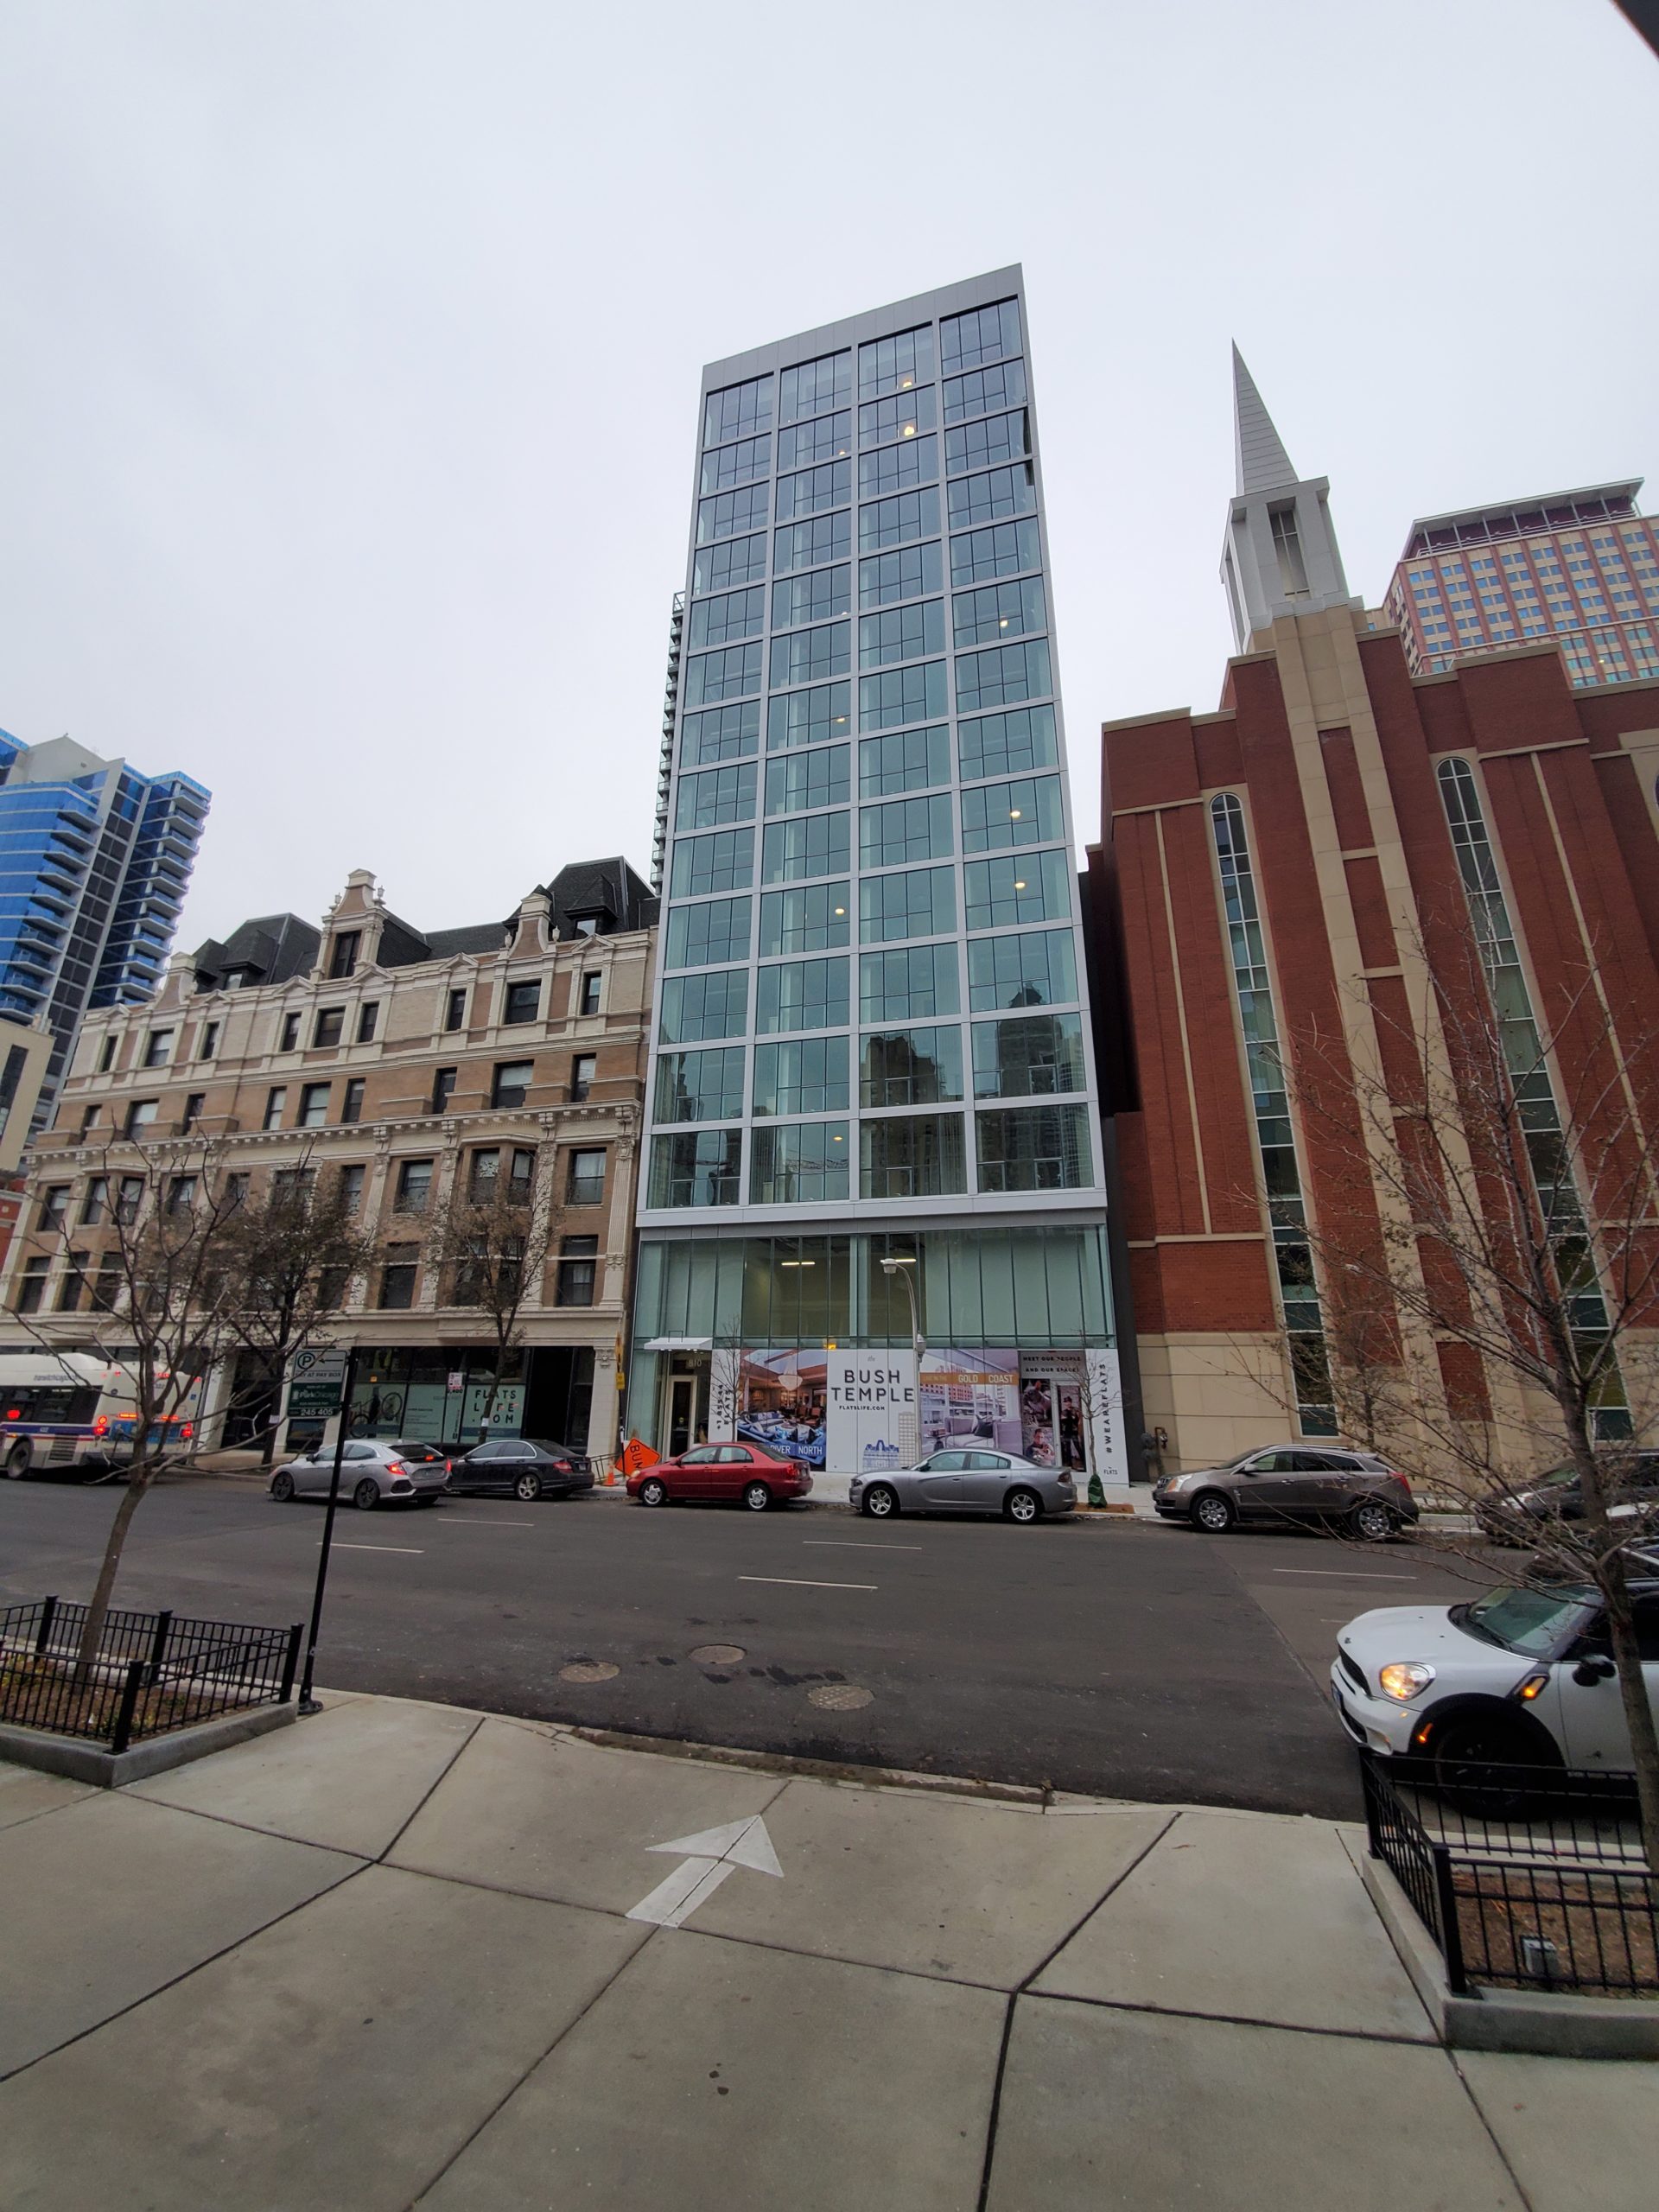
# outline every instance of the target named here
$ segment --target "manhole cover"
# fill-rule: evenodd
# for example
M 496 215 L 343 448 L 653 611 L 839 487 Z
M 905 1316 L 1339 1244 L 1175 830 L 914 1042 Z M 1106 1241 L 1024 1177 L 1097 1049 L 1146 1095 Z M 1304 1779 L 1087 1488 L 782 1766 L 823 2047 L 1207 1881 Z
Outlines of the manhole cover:
M 574 1683 L 588 1684 L 604 1681 L 616 1677 L 620 1670 L 613 1664 L 600 1662 L 577 1662 L 567 1665 L 559 1669 L 559 1679 Z
M 830 1684 L 815 1688 L 808 1693 L 809 1701 L 823 1709 L 846 1711 L 860 1708 L 873 1702 L 873 1692 L 850 1684 Z
M 725 1643 L 710 1643 L 694 1648 L 689 1655 L 694 1661 L 708 1664 L 721 1665 L 736 1664 L 746 1657 L 744 1648 Z

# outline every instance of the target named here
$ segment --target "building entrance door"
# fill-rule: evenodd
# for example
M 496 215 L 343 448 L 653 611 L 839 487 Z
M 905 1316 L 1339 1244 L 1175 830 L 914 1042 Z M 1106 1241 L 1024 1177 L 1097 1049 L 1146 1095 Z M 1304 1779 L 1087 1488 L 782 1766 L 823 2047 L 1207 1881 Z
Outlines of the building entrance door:
M 689 1447 L 694 1440 L 698 1378 L 693 1375 L 673 1375 L 669 1379 L 668 1415 L 666 1426 L 666 1456 L 677 1456 Z

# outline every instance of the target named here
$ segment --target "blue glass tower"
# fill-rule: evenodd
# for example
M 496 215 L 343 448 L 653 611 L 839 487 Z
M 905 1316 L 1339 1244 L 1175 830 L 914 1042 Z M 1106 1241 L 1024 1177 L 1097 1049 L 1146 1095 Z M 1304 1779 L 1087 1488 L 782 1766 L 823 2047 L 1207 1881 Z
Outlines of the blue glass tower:
M 205 787 L 179 772 L 146 778 L 119 760 L 105 760 L 65 737 L 33 747 L 0 731 L 0 1013 L 48 1027 L 54 1044 L 35 1122 L 48 1122 L 82 1020 L 88 1009 L 143 1001 L 160 983 L 211 798 Z

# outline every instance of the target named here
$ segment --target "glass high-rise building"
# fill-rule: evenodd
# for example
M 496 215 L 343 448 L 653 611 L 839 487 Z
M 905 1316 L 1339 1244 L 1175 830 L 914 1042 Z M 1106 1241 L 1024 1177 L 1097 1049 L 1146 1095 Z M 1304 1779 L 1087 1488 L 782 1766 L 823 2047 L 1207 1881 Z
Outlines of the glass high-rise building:
M 53 1045 L 35 1122 L 48 1121 L 81 1021 L 88 1009 L 143 1002 L 161 982 L 211 797 L 203 786 L 178 772 L 148 779 L 121 760 L 104 760 L 65 736 L 32 747 L 0 731 L 0 1013 L 48 1029 Z
M 628 1420 L 637 1433 L 677 1450 L 699 1433 L 780 1438 L 817 1464 L 845 1465 L 854 1429 L 835 1423 L 837 1354 L 912 1351 L 909 1281 L 926 1356 L 903 1402 L 904 1434 L 859 1445 L 864 1453 L 976 1432 L 1079 1460 L 1081 1428 L 1106 1418 L 1112 1338 L 1098 1122 L 1022 276 L 1014 267 L 710 364 L 701 389 L 684 593 L 676 602 L 658 835 L 663 918 L 653 1029 Z

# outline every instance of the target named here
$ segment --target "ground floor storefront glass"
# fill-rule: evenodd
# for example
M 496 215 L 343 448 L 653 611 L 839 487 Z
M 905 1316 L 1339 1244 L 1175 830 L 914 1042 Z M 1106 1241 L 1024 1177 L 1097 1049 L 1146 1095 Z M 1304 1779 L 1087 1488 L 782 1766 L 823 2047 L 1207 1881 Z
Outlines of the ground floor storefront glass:
M 564 1443 L 581 1452 L 588 1446 L 595 1356 L 593 1346 L 536 1347 L 508 1351 L 498 1373 L 494 1348 L 463 1347 L 388 1347 L 361 1351 L 351 1412 L 350 1434 L 367 1438 L 405 1438 L 469 1448 L 489 1434 L 527 1434 Z M 289 1448 L 304 1440 L 298 1421 L 290 1425 Z
M 640 1249 L 627 1398 L 629 1431 L 666 1452 L 707 1437 L 738 1435 L 830 1471 L 854 1471 L 976 1437 L 1039 1460 L 1120 1480 L 1122 1452 L 1104 1222 L 795 1236 L 645 1239 Z M 914 1357 L 911 1292 L 924 1352 Z

